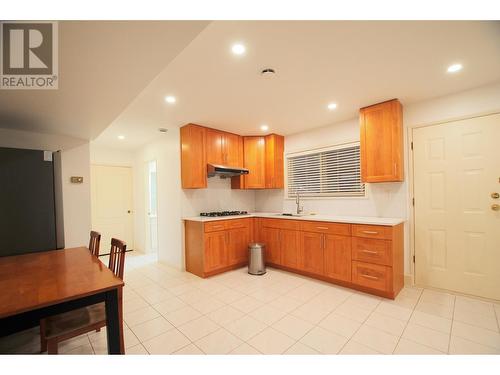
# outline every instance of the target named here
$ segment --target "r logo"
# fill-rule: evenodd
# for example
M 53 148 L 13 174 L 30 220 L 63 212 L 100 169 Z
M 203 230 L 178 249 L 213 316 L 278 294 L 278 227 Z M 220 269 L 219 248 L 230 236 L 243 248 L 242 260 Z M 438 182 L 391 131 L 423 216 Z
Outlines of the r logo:
M 6 22 L 2 24 L 3 64 L 3 74 L 13 74 L 20 75 L 24 74 L 37 75 L 45 75 L 53 73 L 52 52 L 53 47 L 52 42 L 52 23 L 8 23 Z

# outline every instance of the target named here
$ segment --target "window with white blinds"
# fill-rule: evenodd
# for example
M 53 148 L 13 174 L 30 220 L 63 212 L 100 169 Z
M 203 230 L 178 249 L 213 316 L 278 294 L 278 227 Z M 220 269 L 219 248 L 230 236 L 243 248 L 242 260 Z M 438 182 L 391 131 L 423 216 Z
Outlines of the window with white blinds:
M 295 197 L 297 190 L 302 196 L 317 197 L 340 197 L 365 196 L 365 185 L 361 182 L 360 159 L 360 145 L 357 143 L 346 145 L 338 146 L 316 152 L 314 151 L 291 155 L 287 157 L 287 196 L 291 198 Z

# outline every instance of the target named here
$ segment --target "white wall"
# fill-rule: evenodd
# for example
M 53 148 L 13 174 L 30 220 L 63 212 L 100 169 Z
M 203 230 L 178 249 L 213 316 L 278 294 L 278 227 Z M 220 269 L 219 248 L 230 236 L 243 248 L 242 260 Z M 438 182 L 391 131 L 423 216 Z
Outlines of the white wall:
M 181 190 L 180 171 L 180 136 L 179 129 L 170 129 L 167 133 L 160 136 L 157 140 L 146 145 L 135 153 L 133 167 L 134 173 L 135 243 L 136 249 L 144 251 L 146 247 L 146 175 L 147 161 L 157 160 L 158 202 L 158 249 L 159 260 L 180 269 L 184 269 L 183 232 L 183 217 L 197 215 L 202 211 L 232 209 L 254 211 L 254 192 L 248 191 L 236 191 L 230 189 L 230 181 L 217 178 L 209 178 L 208 189 L 192 190 Z
M 108 147 L 97 146 L 91 142 L 90 145 L 90 158 L 91 164 L 96 165 L 119 166 L 123 166 L 132 167 L 134 163 L 134 153 L 130 151 L 126 150 L 113 149 Z
M 304 200 L 305 211 L 327 214 L 354 215 L 388 217 L 400 217 L 406 219 L 405 230 L 405 273 L 410 275 L 410 245 L 409 226 L 410 202 L 408 178 L 409 167 L 408 160 L 408 134 L 412 127 L 500 111 L 500 83 L 486 86 L 447 96 L 404 106 L 403 116 L 405 149 L 404 153 L 405 161 L 405 179 L 403 183 L 369 184 L 369 190 L 366 198 L 327 199 L 315 200 Z M 357 118 L 352 120 L 285 137 L 285 153 L 355 141 L 359 141 L 359 123 Z M 284 191 L 258 191 L 256 195 L 256 211 L 292 211 L 295 205 L 293 200 L 284 200 Z
M 131 166 L 133 171 L 134 219 L 134 249 L 143 252 L 147 251 L 147 218 L 146 193 L 147 162 L 157 160 L 158 180 L 158 250 L 159 260 L 180 269 L 184 269 L 183 234 L 183 225 L 182 218 L 188 216 L 197 216 L 201 211 L 240 210 L 254 211 L 255 207 L 254 191 L 242 191 L 230 189 L 230 179 L 209 178 L 207 189 L 185 190 L 181 189 L 180 176 L 180 136 L 179 129 L 171 129 L 165 134 L 159 135 L 156 140 L 135 151 L 118 150 L 91 144 L 90 151 L 91 164 L 122 166 Z
M 201 212 L 232 210 L 248 211 L 250 212 L 255 211 L 255 191 L 231 189 L 231 179 L 222 179 L 218 177 L 208 178 L 208 185 L 207 189 L 186 189 L 182 191 L 182 217 L 197 216 Z
M 91 227 L 91 219 L 90 182 L 90 159 L 89 144 L 87 143 L 74 148 L 63 150 L 61 155 L 62 163 L 62 182 L 65 247 L 67 248 L 81 246 L 88 246 L 89 234 Z M 74 184 L 70 182 L 70 176 L 79 176 L 83 177 L 83 184 Z

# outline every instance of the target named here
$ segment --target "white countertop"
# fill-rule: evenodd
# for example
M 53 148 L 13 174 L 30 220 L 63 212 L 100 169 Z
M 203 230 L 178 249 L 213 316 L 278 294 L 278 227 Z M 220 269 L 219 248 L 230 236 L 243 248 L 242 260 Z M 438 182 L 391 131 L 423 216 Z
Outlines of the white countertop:
M 253 217 L 270 218 L 276 218 L 293 220 L 314 221 L 335 222 L 344 223 L 378 225 L 395 226 L 405 221 L 405 219 L 399 218 L 370 217 L 350 216 L 323 215 L 309 214 L 302 216 L 284 216 L 278 213 L 270 213 L 256 212 L 254 213 L 250 213 L 246 215 L 223 216 L 217 217 L 203 217 L 199 216 L 189 217 L 184 217 L 183 220 L 190 221 L 206 222 L 223 220 L 227 220 Z

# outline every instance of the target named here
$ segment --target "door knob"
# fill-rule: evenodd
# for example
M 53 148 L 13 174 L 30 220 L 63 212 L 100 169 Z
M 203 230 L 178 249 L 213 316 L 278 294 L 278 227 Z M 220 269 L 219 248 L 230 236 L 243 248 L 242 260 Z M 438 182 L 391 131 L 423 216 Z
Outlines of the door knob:
M 500 194 L 498 192 L 494 192 L 492 193 L 491 194 L 491 198 L 496 199 L 500 198 Z
M 491 207 L 492 210 L 495 211 L 500 211 L 500 205 L 498 204 L 492 204 Z

